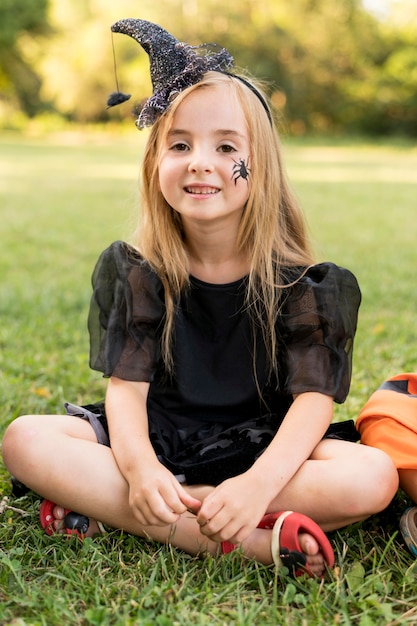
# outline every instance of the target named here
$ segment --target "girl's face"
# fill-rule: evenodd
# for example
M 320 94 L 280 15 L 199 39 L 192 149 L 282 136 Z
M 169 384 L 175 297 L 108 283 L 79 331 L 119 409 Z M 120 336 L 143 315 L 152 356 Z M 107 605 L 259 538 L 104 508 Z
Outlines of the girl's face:
M 251 180 L 250 143 L 247 125 L 242 108 L 236 98 L 226 86 L 211 86 L 196 90 L 187 96 L 175 112 L 172 125 L 163 144 L 159 167 L 159 182 L 161 191 L 169 205 L 180 214 L 184 224 L 216 224 L 225 227 L 232 225 L 236 228 L 249 195 Z

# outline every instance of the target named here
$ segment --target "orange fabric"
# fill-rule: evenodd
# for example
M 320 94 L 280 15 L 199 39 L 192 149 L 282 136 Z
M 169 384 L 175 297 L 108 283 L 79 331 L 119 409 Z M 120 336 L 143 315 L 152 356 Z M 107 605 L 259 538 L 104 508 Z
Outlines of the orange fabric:
M 417 373 L 405 373 L 392 377 L 388 381 L 408 381 L 408 393 L 402 393 L 394 390 L 378 389 L 370 398 L 361 411 L 356 424 L 361 436 L 361 443 L 382 449 L 391 457 L 398 469 L 417 469 Z

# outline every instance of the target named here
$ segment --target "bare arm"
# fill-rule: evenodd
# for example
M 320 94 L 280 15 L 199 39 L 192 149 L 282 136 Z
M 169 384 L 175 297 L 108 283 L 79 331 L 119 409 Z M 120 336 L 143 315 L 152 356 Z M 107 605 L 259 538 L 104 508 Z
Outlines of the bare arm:
M 129 486 L 129 503 L 135 515 L 141 524 L 171 524 L 176 522 L 181 514 L 188 508 L 198 510 L 200 502 L 188 494 L 169 470 L 160 463 L 154 451 L 149 438 L 147 408 L 147 397 L 150 383 L 127 381 L 112 377 L 109 381 L 106 397 L 106 410 L 112 451 L 121 472 Z
M 268 477 L 268 484 L 273 498 L 277 496 L 294 475 L 300 467 L 311 455 L 313 451 L 322 438 L 332 420 L 333 414 L 333 399 L 329 396 L 314 392 L 307 392 L 296 397 L 272 442 L 251 468 L 254 472 Z
M 237 541 L 243 541 L 255 527 L 272 502 L 289 482 L 305 461 L 309 458 L 331 422 L 333 413 L 333 399 L 320 393 L 308 392 L 296 397 L 277 433 L 267 448 L 247 472 L 223 482 L 205 499 L 197 518 L 202 528 L 202 532 L 214 539 L 221 540 L 233 538 Z

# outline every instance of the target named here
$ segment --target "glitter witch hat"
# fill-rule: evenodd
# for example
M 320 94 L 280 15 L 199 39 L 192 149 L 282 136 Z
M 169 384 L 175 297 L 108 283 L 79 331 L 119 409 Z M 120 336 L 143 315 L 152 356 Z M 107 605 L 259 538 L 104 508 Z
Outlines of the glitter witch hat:
M 200 46 L 192 46 L 179 41 L 172 35 L 158 25 L 141 19 L 127 18 L 116 22 L 111 28 L 112 32 L 125 34 L 136 40 L 149 55 L 150 65 L 150 72 L 153 90 L 153 94 L 145 103 L 141 110 L 136 123 L 139 129 L 152 125 L 161 114 L 165 111 L 176 94 L 200 81 L 205 73 L 209 71 L 217 71 L 225 73 L 227 69 L 232 67 L 234 62 L 232 57 L 227 50 L 215 44 L 204 44 Z M 109 107 L 119 104 L 131 97 L 119 92 L 110 95 L 107 103 Z

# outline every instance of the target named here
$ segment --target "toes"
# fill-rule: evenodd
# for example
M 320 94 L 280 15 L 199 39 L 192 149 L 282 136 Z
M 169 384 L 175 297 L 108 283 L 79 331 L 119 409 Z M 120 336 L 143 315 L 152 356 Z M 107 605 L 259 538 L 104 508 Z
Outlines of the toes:
M 320 546 L 316 540 L 313 536 L 306 533 L 299 533 L 299 542 L 302 552 L 307 556 L 314 556 L 319 554 L 320 550 Z
M 299 535 L 299 540 L 300 546 L 307 559 L 307 563 L 309 568 L 312 573 L 318 576 L 324 575 L 325 567 L 325 559 L 320 551 L 320 547 L 318 543 L 314 537 L 306 533 L 304 533 Z
M 65 531 L 65 526 L 62 520 L 60 519 L 54 519 L 53 523 L 52 521 L 52 525 L 53 527 L 55 532 L 60 533 L 64 533 Z
M 65 509 L 62 507 L 58 505 L 55 505 L 52 511 L 53 517 L 54 515 L 55 520 L 62 520 L 65 516 Z
M 54 532 L 61 534 L 68 534 L 67 526 L 72 529 L 71 523 L 68 526 L 66 518 L 68 514 L 77 516 L 77 522 L 80 515 L 73 512 L 68 512 L 68 510 L 59 505 L 54 505 L 50 519 L 48 519 L 48 523 Z M 88 537 L 92 537 L 96 534 L 102 534 L 98 523 L 93 520 L 87 520 L 87 518 L 82 518 L 87 521 L 86 528 L 81 528 L 77 525 L 74 527 L 78 529 L 82 536 Z

